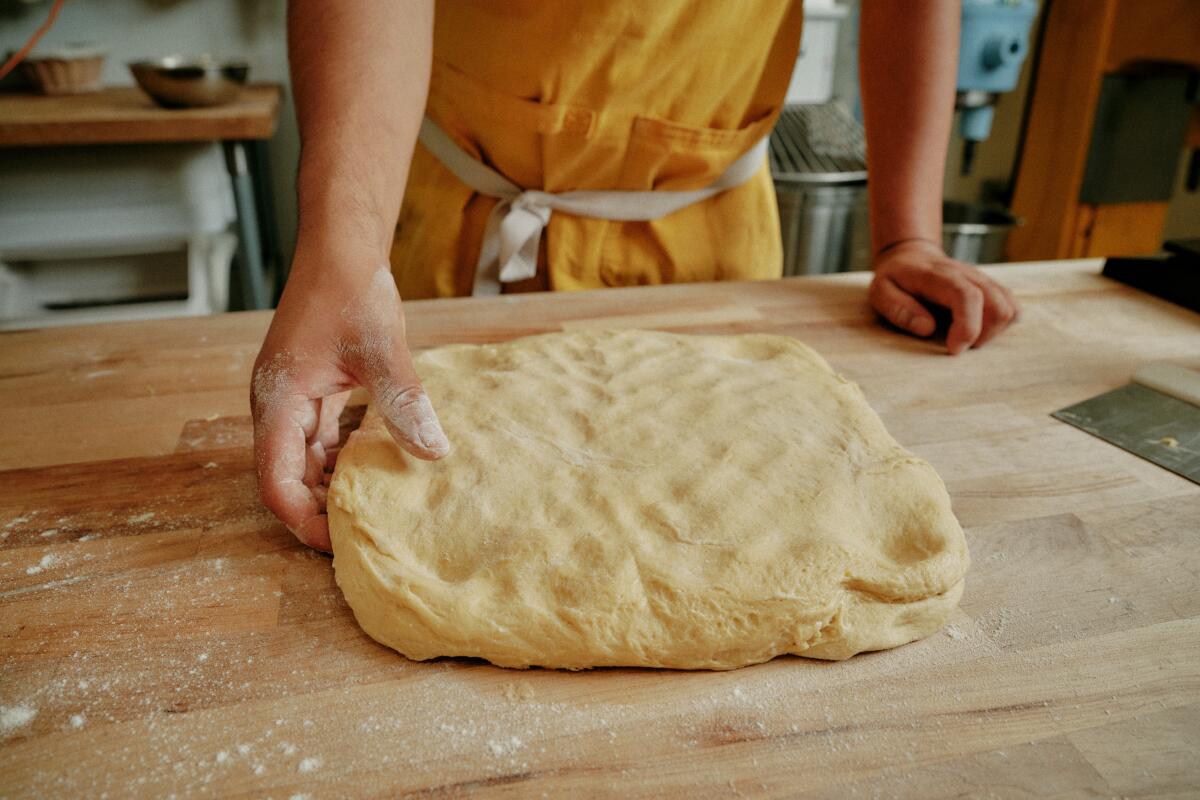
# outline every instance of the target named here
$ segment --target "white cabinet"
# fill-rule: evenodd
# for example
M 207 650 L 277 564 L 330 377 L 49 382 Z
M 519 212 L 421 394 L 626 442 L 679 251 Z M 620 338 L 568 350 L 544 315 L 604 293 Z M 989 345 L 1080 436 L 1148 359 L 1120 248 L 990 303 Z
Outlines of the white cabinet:
M 0 328 L 210 313 L 226 310 L 228 302 L 228 276 L 237 238 L 227 230 L 235 215 L 231 183 L 220 144 L 120 145 L 0 149 Z

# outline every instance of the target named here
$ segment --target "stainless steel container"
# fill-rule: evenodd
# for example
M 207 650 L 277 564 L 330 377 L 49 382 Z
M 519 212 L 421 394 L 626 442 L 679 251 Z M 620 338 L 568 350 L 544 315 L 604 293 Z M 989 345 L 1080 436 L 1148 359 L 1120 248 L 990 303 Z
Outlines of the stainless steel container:
M 866 237 L 866 179 L 865 148 L 861 125 L 836 102 L 822 105 L 787 106 L 783 111 L 770 139 L 770 163 L 775 185 L 782 231 L 785 275 L 821 274 L 866 267 L 870 259 Z
M 853 244 L 857 230 L 866 227 L 861 223 L 866 213 L 865 194 L 861 186 L 830 185 L 785 186 L 781 189 L 777 183 L 777 198 L 782 226 L 785 275 L 821 274 L 848 271 L 856 262 Z
M 192 58 L 181 56 L 169 56 L 163 58 L 133 62 L 128 65 L 140 88 L 161 106 L 172 108 L 212 106 L 233 101 L 238 97 L 247 79 L 249 68 L 248 63 L 238 60 L 220 60 L 207 56 Z
M 1022 220 L 999 208 L 946 200 L 943 204 L 943 246 L 949 256 L 958 260 L 974 264 L 985 264 L 1005 261 L 1004 251 L 1007 238 L 1013 227 L 1022 224 Z

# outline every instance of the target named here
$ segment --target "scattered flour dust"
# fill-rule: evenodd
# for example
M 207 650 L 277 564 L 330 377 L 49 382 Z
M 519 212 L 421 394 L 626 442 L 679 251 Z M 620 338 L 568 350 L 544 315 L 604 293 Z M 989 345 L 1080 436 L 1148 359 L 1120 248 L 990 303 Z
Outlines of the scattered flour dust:
M 488 748 L 493 756 L 499 758 L 510 755 L 521 749 L 524 745 L 523 741 L 515 735 L 506 740 L 500 739 L 488 739 L 487 744 Z
M 381 374 L 386 368 L 393 351 L 393 344 L 390 332 L 390 324 L 399 316 L 400 298 L 390 268 L 382 267 L 373 274 L 367 295 L 341 309 L 341 316 L 350 325 L 353 335 L 337 343 L 337 348 L 347 357 L 362 364 L 364 370 L 371 374 Z
M 526 683 L 517 684 L 509 682 L 505 684 L 503 688 L 503 693 L 506 700 L 510 702 L 528 702 L 533 700 L 535 696 L 534 690 L 530 684 Z
M 572 677 L 548 672 L 480 686 L 477 667 L 421 667 L 420 691 L 405 699 L 389 689 L 347 684 L 343 706 L 354 708 L 354 715 L 330 726 L 286 716 L 256 723 L 230 717 L 214 726 L 186 714 L 159 713 L 176 694 L 160 695 L 144 690 L 140 677 L 173 669 L 187 691 L 179 695 L 256 697 L 255 687 L 239 674 L 244 658 L 228 659 L 216 640 L 202 650 L 211 656 L 201 669 L 195 651 L 168 657 L 156 655 L 134 670 L 117 675 L 79 656 L 84 672 L 66 675 L 50 695 L 23 696 L 24 706 L 39 705 L 49 718 L 56 703 L 72 702 L 59 718 L 77 728 L 71 714 L 87 715 L 87 727 L 116 719 L 106 708 L 141 701 L 148 716 L 128 725 L 143 727 L 145 735 L 127 755 L 141 760 L 136 786 L 120 786 L 112 776 L 68 768 L 34 776 L 34 787 L 42 796 L 165 795 L 174 790 L 179 796 L 217 794 L 222 781 L 250 778 L 282 783 L 342 777 L 340 756 L 352 735 L 355 756 L 443 781 L 446 759 L 499 777 L 566 761 L 625 756 L 630 733 L 641 739 L 648 730 L 683 747 L 701 747 L 728 737 L 757 741 L 760 747 L 789 748 L 802 736 L 805 746 L 822 746 L 839 755 L 867 740 L 858 727 L 844 725 L 853 684 L 890 675 L 906 676 L 930 662 L 932 653 L 975 655 L 976 623 L 963 613 L 954 621 L 966 640 L 934 637 L 911 646 L 831 666 L 789 658 L 734 673 L 701 673 L 672 676 L 679 689 L 662 698 L 641 675 L 629 690 L 612 674 L 598 678 L 612 691 L 608 699 L 574 703 L 551 700 Z M 901 694 L 884 693 L 881 706 L 897 725 L 916 724 L 921 711 Z M 36 712 L 33 708 L 0 708 L 5 732 L 28 722 Z M 325 688 L 328 672 L 320 672 L 306 686 Z M 907 753 L 899 749 L 890 753 L 901 764 Z M 287 702 L 268 692 L 257 699 Z M 94 694 L 80 698 L 74 690 L 92 689 Z
M 57 556 L 53 554 L 47 554 L 40 560 L 38 564 L 31 566 L 26 569 L 26 574 L 33 575 L 40 573 L 45 570 L 56 566 L 60 563 L 61 559 Z
M 284 400 L 295 371 L 294 359 L 289 353 L 279 352 L 255 372 L 252 379 L 253 398 L 256 414 L 261 414 L 279 408 Z
M 0 706 L 0 735 L 5 735 L 31 722 L 37 714 L 37 709 L 26 705 L 18 705 L 14 706 Z
M 479 668 L 459 665 L 404 667 L 420 671 L 421 692 L 406 698 L 385 687 L 374 690 L 352 681 L 345 686 L 345 706 L 355 708 L 351 718 L 336 726 L 298 720 L 281 706 L 278 718 L 255 724 L 229 716 L 214 726 L 188 713 L 165 713 L 196 698 L 217 707 L 230 698 L 285 703 L 279 686 L 254 685 L 242 666 L 270 652 L 271 641 L 249 632 L 236 643 L 214 638 L 201 644 L 180 634 L 178 647 L 138 636 L 119 670 L 91 652 L 81 651 L 66 661 L 71 670 L 48 679 L 35 695 L 22 690 L 21 705 L 0 708 L 0 734 L 12 733 L 38 716 L 101 740 L 105 723 L 121 721 L 146 733 L 126 755 L 140 759 L 136 786 L 120 786 L 115 777 L 69 765 L 33 775 L 33 789 L 43 796 L 84 796 L 142 794 L 208 794 L 223 780 L 251 776 L 284 782 L 339 779 L 346 739 L 353 734 L 353 752 L 387 768 L 390 763 L 436 780 L 447 759 L 499 776 L 553 763 L 602 757 L 625 758 L 627 744 L 651 731 L 689 748 L 730 736 L 759 740 L 766 746 L 790 747 L 799 737 L 840 753 L 859 744 L 857 728 L 843 726 L 850 683 L 918 673 L 928 664 L 991 655 L 999 649 L 993 639 L 1023 620 L 1019 611 L 1000 608 L 974 618 L 960 611 L 942 636 L 831 666 L 789 658 L 734 673 L 672 675 L 678 690 L 660 699 L 637 673 L 633 701 L 616 673 L 596 673 L 609 691 L 607 699 L 572 702 L 555 701 L 571 677 L 549 672 L 479 682 Z M 142 612 L 167 614 L 201 598 L 208 603 L 241 602 L 244 586 L 231 595 L 220 575 L 230 569 L 222 558 L 163 574 L 162 588 L 147 597 L 119 583 L 111 611 L 115 624 L 135 597 Z M 353 674 L 355 652 L 321 654 L 326 670 L 296 670 L 287 679 L 286 696 L 327 688 L 329 670 Z M 899 724 L 914 723 L 920 712 L 901 695 L 886 695 L 884 709 Z M 168 686 L 153 682 L 166 671 L 175 677 Z
M 17 516 L 7 521 L 1 530 L 5 536 L 14 529 L 28 522 L 40 512 L 35 510 Z
M 312 772 L 320 768 L 323 764 L 322 758 L 317 757 L 306 757 L 300 761 L 297 769 L 301 774 Z

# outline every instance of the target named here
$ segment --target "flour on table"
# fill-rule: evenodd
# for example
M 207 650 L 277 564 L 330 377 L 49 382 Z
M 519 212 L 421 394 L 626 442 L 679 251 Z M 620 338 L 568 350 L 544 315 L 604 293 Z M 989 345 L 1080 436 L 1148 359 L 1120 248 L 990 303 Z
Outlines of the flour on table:
M 323 764 L 322 759 L 315 757 L 307 757 L 302 759 L 297 768 L 299 773 L 308 773 L 319 769 Z
M 38 563 L 27 568 L 25 573 L 31 575 L 38 574 L 47 569 L 53 568 L 61 562 L 60 557 L 54 554 L 47 554 L 42 557 Z
M 14 706 L 0 706 L 0 735 L 5 735 L 30 723 L 37 714 L 37 709 L 26 705 L 18 705 Z

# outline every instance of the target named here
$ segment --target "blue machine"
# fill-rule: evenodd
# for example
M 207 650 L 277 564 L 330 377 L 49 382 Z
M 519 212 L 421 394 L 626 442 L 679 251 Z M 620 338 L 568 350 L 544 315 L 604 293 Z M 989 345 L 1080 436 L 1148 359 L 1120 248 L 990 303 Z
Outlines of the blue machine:
M 957 87 L 956 106 L 960 111 L 960 132 L 964 140 L 962 174 L 969 173 L 973 159 L 975 144 L 989 137 L 994 115 L 994 105 L 1000 93 L 1013 90 L 1017 83 L 1022 65 L 1029 50 L 1029 35 L 1032 22 L 1037 12 L 1037 0 L 963 0 Z

